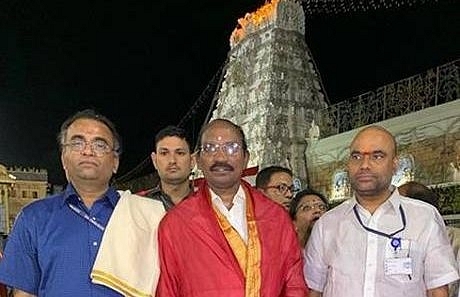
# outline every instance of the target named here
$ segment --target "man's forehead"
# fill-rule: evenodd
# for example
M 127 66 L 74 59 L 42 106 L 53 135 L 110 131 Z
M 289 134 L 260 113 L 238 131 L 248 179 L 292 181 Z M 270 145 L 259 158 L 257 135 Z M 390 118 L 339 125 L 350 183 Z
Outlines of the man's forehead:
M 372 143 L 355 143 L 350 146 L 350 152 L 358 152 L 364 154 L 369 154 L 381 152 L 387 152 L 391 151 L 391 146 L 390 144 Z
M 237 134 L 231 127 L 225 126 L 226 127 L 221 126 L 219 127 L 213 127 L 206 131 L 203 136 L 203 140 L 223 141 L 236 140 L 238 135 Z
M 394 156 L 395 152 L 392 143 L 389 141 L 383 143 L 381 142 L 377 142 L 373 141 L 371 142 L 357 142 L 352 144 L 349 149 L 349 153 L 351 154 L 355 154 L 357 153 L 363 155 L 385 154 L 386 155 L 390 156 Z
M 279 180 L 286 181 L 288 180 L 292 182 L 292 178 L 288 173 L 284 172 L 276 172 L 271 175 L 271 180 Z
M 176 140 L 170 140 L 160 141 L 157 143 L 156 150 L 159 151 L 189 151 L 189 147 L 186 141 L 184 141 L 176 137 Z
M 165 147 L 178 146 L 182 146 L 187 145 L 187 144 L 186 140 L 183 139 L 176 136 L 167 136 L 158 141 L 157 146 L 158 147 Z
M 81 135 L 99 135 L 107 137 L 111 137 L 112 135 L 110 130 L 107 126 L 100 122 L 95 120 L 89 119 L 77 119 L 68 127 L 67 132 L 67 137 L 71 137 L 76 134 Z

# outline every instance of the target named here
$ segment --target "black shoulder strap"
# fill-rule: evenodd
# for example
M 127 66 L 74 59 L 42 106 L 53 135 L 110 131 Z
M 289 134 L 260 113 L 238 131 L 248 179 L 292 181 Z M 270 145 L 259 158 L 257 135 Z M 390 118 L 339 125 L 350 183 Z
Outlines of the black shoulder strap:
M 173 206 L 174 208 L 174 204 L 170 198 L 164 193 L 160 190 L 159 189 L 155 189 L 146 195 L 146 197 L 151 198 L 158 201 L 162 202 L 163 205 L 166 211 L 169 211 Z

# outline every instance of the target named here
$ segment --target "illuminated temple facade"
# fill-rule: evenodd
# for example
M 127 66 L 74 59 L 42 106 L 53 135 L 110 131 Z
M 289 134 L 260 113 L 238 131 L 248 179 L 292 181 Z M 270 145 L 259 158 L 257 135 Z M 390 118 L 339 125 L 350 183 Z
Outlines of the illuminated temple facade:
M 273 0 L 240 19 L 230 38 L 230 48 L 225 76 L 218 94 L 217 103 L 212 118 L 227 118 L 241 125 L 246 134 L 251 155 L 249 166 L 256 166 L 260 168 L 270 165 L 280 164 L 291 168 L 296 176 L 302 181 L 306 181 L 307 175 L 305 152 L 307 143 L 306 138 L 315 118 L 315 112 L 327 106 L 321 87 L 321 83 L 305 40 L 305 16 L 300 3 L 290 0 Z

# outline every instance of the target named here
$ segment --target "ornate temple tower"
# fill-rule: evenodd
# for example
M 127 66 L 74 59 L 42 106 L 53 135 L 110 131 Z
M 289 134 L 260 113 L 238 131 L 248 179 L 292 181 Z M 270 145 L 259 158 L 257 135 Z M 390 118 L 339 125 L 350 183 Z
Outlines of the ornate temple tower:
M 305 41 L 305 17 L 301 4 L 293 0 L 273 0 L 253 12 L 238 20 L 238 25 L 232 33 L 230 39 L 230 48 L 227 66 L 223 82 L 217 95 L 217 104 L 211 118 L 224 118 L 229 119 L 242 126 L 247 136 L 251 157 L 249 166 L 257 166 L 261 168 L 271 165 L 280 165 L 290 167 L 302 183 L 308 182 L 308 177 L 305 153 L 308 137 L 314 138 L 312 133 L 318 110 L 326 108 L 327 104 L 321 89 L 320 78 L 316 72 L 312 58 Z

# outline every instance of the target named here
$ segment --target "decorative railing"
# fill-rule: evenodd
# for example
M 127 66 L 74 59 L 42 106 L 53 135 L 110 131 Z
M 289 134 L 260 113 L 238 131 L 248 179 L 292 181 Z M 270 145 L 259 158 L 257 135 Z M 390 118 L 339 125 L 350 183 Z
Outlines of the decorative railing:
M 460 77 L 459 73 L 460 59 L 445 64 L 408 78 L 378 88 L 374 91 L 370 91 L 363 94 L 330 106 L 319 112 L 318 123 L 321 133 L 321 138 L 323 138 L 358 128 L 363 126 L 410 113 L 430 107 L 456 100 L 460 98 Z

